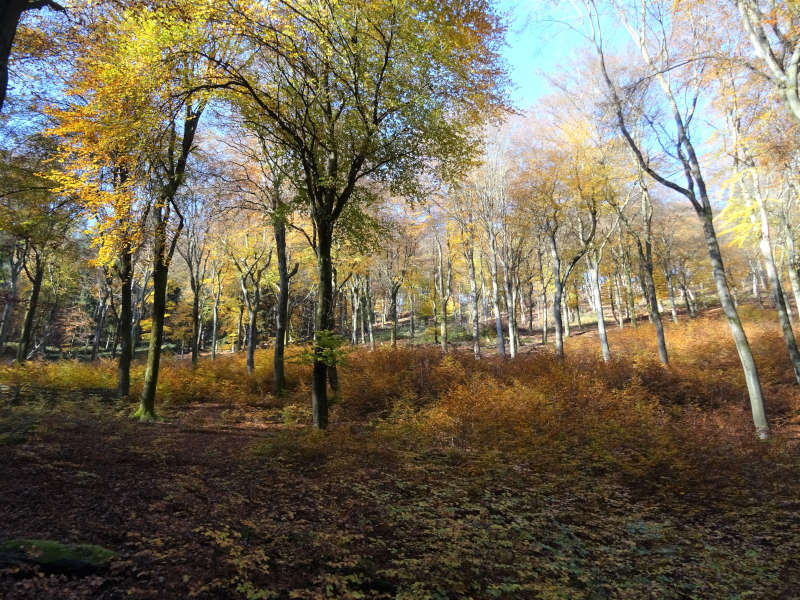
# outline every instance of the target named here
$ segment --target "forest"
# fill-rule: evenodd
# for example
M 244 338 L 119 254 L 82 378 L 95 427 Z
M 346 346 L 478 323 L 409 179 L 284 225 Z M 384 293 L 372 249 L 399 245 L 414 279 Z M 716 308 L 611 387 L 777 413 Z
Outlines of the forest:
M 0 598 L 17 599 L 588 599 L 788 599 L 800 597 L 800 354 L 794 328 L 800 320 L 800 8 L 797 0 L 123 0 L 3 0 L 0 14 Z

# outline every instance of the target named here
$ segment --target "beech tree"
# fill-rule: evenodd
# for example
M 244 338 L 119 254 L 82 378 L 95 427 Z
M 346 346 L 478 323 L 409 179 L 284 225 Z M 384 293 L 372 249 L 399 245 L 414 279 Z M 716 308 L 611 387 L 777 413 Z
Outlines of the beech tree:
M 611 0 L 614 12 L 627 31 L 642 59 L 642 76 L 632 85 L 622 85 L 612 74 L 608 64 L 597 3 L 593 0 L 585 0 L 590 37 L 599 58 L 601 70 L 617 125 L 643 171 L 662 186 L 684 197 L 690 202 L 701 222 L 718 295 L 733 337 L 746 379 L 755 429 L 760 438 L 768 438 L 769 430 L 759 376 L 750 345 L 738 314 L 731 292 L 713 220 L 714 216 L 703 168 L 692 138 L 692 127 L 702 91 L 702 59 L 693 54 L 688 62 L 672 41 L 684 34 L 689 51 L 695 51 L 698 29 L 714 26 L 702 15 L 692 12 L 692 7 L 678 7 L 674 10 L 657 2 L 656 10 L 648 0 L 640 0 L 634 13 L 616 0 Z M 671 122 L 671 128 L 659 127 L 650 114 L 648 126 L 655 126 L 655 135 L 663 134 L 669 138 L 668 144 L 676 150 L 670 158 L 676 162 L 684 179 L 681 184 L 650 156 L 647 147 L 632 136 L 630 123 L 629 96 L 651 85 L 657 85 Z M 670 48 L 670 52 L 659 52 L 659 48 Z
M 235 60 L 209 54 L 218 69 L 216 85 L 247 96 L 275 144 L 291 153 L 301 167 L 302 193 L 315 228 L 318 281 L 318 295 L 312 388 L 313 424 L 319 428 L 327 427 L 328 407 L 326 383 L 329 359 L 323 342 L 334 326 L 332 246 L 336 224 L 358 186 L 371 179 L 387 181 L 396 189 L 411 188 L 418 174 L 434 165 L 447 167 L 469 155 L 469 129 L 478 119 L 494 113 L 501 105 L 502 76 L 497 50 L 504 27 L 487 0 L 460 2 L 422 0 L 400 3 L 388 1 L 311 2 L 307 0 L 283 0 L 269 4 L 234 3 L 221 17 L 230 26 L 240 48 Z

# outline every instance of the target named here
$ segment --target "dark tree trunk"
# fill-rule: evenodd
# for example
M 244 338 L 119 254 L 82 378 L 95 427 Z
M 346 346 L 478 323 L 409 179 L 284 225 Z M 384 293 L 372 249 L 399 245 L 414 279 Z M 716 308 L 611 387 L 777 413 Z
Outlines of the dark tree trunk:
M 101 341 L 101 336 L 107 310 L 108 295 L 104 295 L 102 301 L 98 307 L 92 349 L 90 360 L 93 362 L 97 359 L 99 348 Z
M 29 0 L 6 0 L 0 4 L 0 112 L 2 110 L 8 87 L 8 64 L 17 28 L 23 12 L 30 9 L 46 7 L 56 10 L 63 11 L 64 7 L 51 0 L 47 1 L 33 2 Z
M 153 301 L 151 327 L 147 363 L 143 388 L 141 397 L 140 406 L 134 416 L 144 420 L 150 420 L 155 418 L 155 402 L 156 390 L 159 372 L 161 348 L 163 341 L 164 326 L 166 307 L 166 297 L 169 265 L 167 261 L 165 243 L 165 224 L 161 224 L 155 238 L 153 269 Z
M 273 226 L 278 262 L 279 286 L 278 298 L 276 310 L 276 329 L 274 353 L 274 371 L 273 390 L 276 395 L 282 394 L 285 388 L 285 359 L 284 361 L 286 332 L 288 317 L 289 280 L 298 267 L 296 267 L 291 275 L 288 270 L 286 248 L 286 225 L 281 214 L 273 217 Z
M 239 304 L 239 309 L 237 325 L 237 333 L 234 348 L 236 352 L 240 351 L 242 347 L 243 327 L 243 319 L 244 307 L 242 301 Z
M 130 392 L 130 367 L 133 355 L 133 339 L 131 326 L 133 318 L 132 293 L 133 259 L 130 252 L 124 250 L 118 258 L 118 273 L 121 283 L 120 313 L 118 326 L 120 345 L 120 353 L 118 365 L 118 378 L 117 395 L 125 398 Z
M 32 286 L 27 310 L 25 316 L 23 329 L 18 346 L 16 359 L 18 363 L 24 362 L 27 358 L 30 347 L 33 332 L 35 315 L 37 310 L 39 297 L 44 273 L 44 262 L 38 252 L 34 250 L 33 254 L 35 262 L 31 280 Z
M 260 297 L 258 286 L 256 284 L 253 296 L 253 306 L 248 311 L 247 344 L 246 363 L 248 374 L 252 374 L 254 370 L 254 354 L 257 341 L 257 308 Z
M 317 253 L 318 289 L 318 300 L 315 315 L 315 329 L 317 334 L 314 344 L 314 354 L 312 380 L 312 420 L 314 428 L 325 429 L 328 424 L 328 399 L 327 395 L 328 361 L 325 356 L 325 348 L 322 343 L 323 336 L 330 333 L 333 328 L 333 275 L 331 251 L 332 245 L 333 224 L 319 219 L 317 225 L 318 236 Z M 369 307 L 365 307 L 365 317 L 371 318 Z

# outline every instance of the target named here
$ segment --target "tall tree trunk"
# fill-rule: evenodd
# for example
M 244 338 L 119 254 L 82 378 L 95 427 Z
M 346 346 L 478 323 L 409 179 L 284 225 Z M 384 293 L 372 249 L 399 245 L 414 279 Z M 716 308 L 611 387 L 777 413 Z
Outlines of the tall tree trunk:
M 29 245 L 28 242 L 17 242 L 12 247 L 9 258 L 9 293 L 4 308 L 2 318 L 2 326 L 0 326 L 0 351 L 4 348 L 10 334 L 12 322 L 13 310 L 15 305 L 19 300 L 17 296 L 18 292 L 19 277 L 24 267 Z
M 169 263 L 166 256 L 165 224 L 161 223 L 154 237 L 153 287 L 152 325 L 150 333 L 147 363 L 140 405 L 134 416 L 142 420 L 151 420 L 156 417 L 155 408 L 155 398 L 159 373 L 161 349 L 163 341 Z
M 776 266 L 772 250 L 769 218 L 764 200 L 757 188 L 754 195 L 759 212 L 761 233 L 759 244 L 774 302 L 778 313 L 779 321 L 794 373 L 797 382 L 800 383 L 800 355 L 792 328 L 791 321 L 780 279 Z
M 753 419 L 758 436 L 764 438 L 768 436 L 769 430 L 766 413 L 764 406 L 759 376 L 750 346 L 730 294 L 725 273 L 724 266 L 713 222 L 713 215 L 710 207 L 707 203 L 705 212 L 701 215 L 704 235 L 712 267 L 713 275 L 722 307 L 732 333 L 743 369 L 749 394 Z
M 473 354 L 475 359 L 480 359 L 480 342 L 479 337 L 480 333 L 479 322 L 479 303 L 475 264 L 474 263 L 474 249 L 470 243 L 469 247 L 464 252 L 467 264 L 470 287 L 470 293 L 472 308 L 472 326 Z
M 508 345 L 510 357 L 515 359 L 517 352 L 517 340 L 515 334 L 515 329 L 514 325 L 516 317 L 516 300 L 513 296 L 513 276 L 507 260 L 503 260 L 504 291 L 506 300 L 508 333 Z
M 413 340 L 415 339 L 415 312 L 414 295 L 413 290 L 408 296 L 409 301 L 410 315 L 410 339 Z
M 497 284 L 498 272 L 496 243 L 493 237 L 490 243 L 490 275 L 492 287 L 492 305 L 494 312 L 497 337 L 498 354 L 505 359 L 506 351 L 500 305 L 498 285 Z
M 238 305 L 238 309 L 237 332 L 235 343 L 235 351 L 238 352 L 242 349 L 242 342 L 244 333 L 243 326 L 244 303 L 241 300 Z
M 191 313 L 192 323 L 191 360 L 193 366 L 197 367 L 199 356 L 200 322 L 200 307 L 199 303 L 200 299 L 200 281 L 194 281 L 191 287 L 193 292 L 192 309 L 192 315 Z
M 541 295 L 541 305 L 540 322 L 541 328 L 541 343 L 545 346 L 548 342 L 548 331 L 549 327 L 548 318 L 549 313 L 546 290 L 544 290 Z
M 602 300 L 602 296 L 599 281 L 599 258 L 594 250 L 595 256 L 587 256 L 588 261 L 591 288 L 597 313 L 597 318 L 598 332 L 601 344 L 601 349 L 603 360 L 607 363 L 611 358 L 604 318 Z
M 447 298 L 443 298 L 441 305 L 442 311 L 440 323 L 440 342 L 442 351 L 446 353 L 447 351 L 448 334 L 447 325 L 447 305 L 448 301 Z
M 626 310 L 623 295 L 622 282 L 617 272 L 614 278 L 612 293 L 616 292 L 617 305 L 619 309 L 618 325 L 620 329 L 624 328 L 625 315 L 623 311 Z M 627 314 L 628 318 L 630 318 L 630 314 Z
M 108 294 L 104 293 L 101 301 L 98 305 L 92 349 L 90 361 L 94 362 L 97 358 L 101 341 L 103 327 L 107 310 Z
M 795 307 L 799 319 L 800 317 L 800 277 L 798 276 L 797 265 L 797 258 L 791 250 L 790 253 L 789 261 L 787 268 L 789 278 L 792 289 L 795 302 Z
M 254 354 L 258 336 L 257 327 L 257 308 L 260 294 L 257 290 L 259 286 L 255 285 L 254 288 L 252 304 L 248 306 L 247 344 L 246 359 L 246 366 L 248 374 L 253 374 L 254 370 Z
M 561 276 L 561 263 L 557 248 L 555 237 L 555 232 L 548 236 L 550 243 L 551 255 L 553 267 L 554 290 L 553 305 L 553 312 L 555 332 L 555 344 L 557 357 L 564 358 L 564 336 L 562 312 L 563 294 L 563 288 Z
M 118 258 L 118 274 L 121 284 L 120 309 L 119 324 L 120 352 L 118 364 L 118 379 L 117 394 L 121 397 L 127 397 L 130 392 L 130 367 L 133 356 L 133 337 L 132 333 L 133 307 L 132 289 L 133 279 L 133 257 L 129 249 L 124 248 Z
M 212 360 L 216 359 L 218 340 L 219 299 L 221 295 L 222 280 L 222 272 L 221 268 L 215 268 L 214 275 L 214 301 L 212 307 L 212 345 L 211 352 Z
M 649 320 L 655 325 L 659 358 L 663 364 L 669 364 L 668 356 L 662 319 L 658 307 L 658 301 L 653 277 L 652 266 L 652 252 L 646 247 L 641 254 L 644 259 L 641 270 L 648 303 Z
M 276 312 L 276 328 L 274 354 L 274 367 L 273 390 L 276 395 L 281 395 L 285 388 L 285 347 L 286 329 L 288 318 L 288 304 L 289 288 L 290 274 L 288 268 L 286 249 L 286 224 L 282 214 L 273 216 L 273 228 L 278 262 L 279 288 Z
M 371 287 L 369 274 L 364 277 L 364 304 L 365 308 L 364 312 L 366 319 L 366 326 L 370 350 L 375 350 L 375 343 L 373 325 L 376 319 L 373 309 L 373 300 L 371 294 Z
M 358 291 L 358 282 L 356 281 L 352 286 L 350 291 L 351 311 L 352 328 L 351 331 L 351 342 L 354 347 L 358 344 L 358 334 L 361 316 L 359 308 L 360 306 L 360 301 Z
M 325 429 L 328 424 L 328 407 L 327 384 L 328 360 L 326 356 L 326 349 L 322 343 L 321 332 L 330 332 L 333 328 L 333 270 L 331 252 L 332 246 L 333 224 L 318 218 L 316 223 L 318 232 L 317 253 L 318 301 L 315 313 L 314 325 L 317 333 L 314 343 L 314 354 L 312 378 L 312 421 L 314 428 Z
M 609 292 L 610 308 L 612 313 L 612 317 L 615 322 L 617 322 L 620 327 L 622 327 L 622 306 L 619 307 L 619 313 L 617 310 L 617 300 L 615 296 L 615 276 L 609 280 Z
M 632 272 L 629 265 L 626 260 L 624 264 L 625 276 L 625 280 L 626 292 L 630 316 L 630 322 L 634 328 L 638 328 L 638 321 L 636 311 L 636 306 Z
M 33 273 L 30 273 L 26 265 L 26 270 L 31 278 L 31 282 L 32 286 L 27 309 L 25 315 L 22 333 L 18 345 L 16 359 L 18 363 L 26 362 L 30 347 L 33 333 L 35 318 L 44 272 L 44 262 L 38 250 L 33 249 L 34 263 Z
M 674 288 L 672 280 L 673 278 L 672 274 L 669 268 L 665 268 L 665 276 L 667 284 L 669 297 L 670 301 L 672 319 L 674 323 L 678 323 L 678 318 L 677 311 Z
M 399 290 L 399 284 L 392 284 L 390 292 L 390 305 L 389 310 L 392 323 L 391 332 L 391 344 L 393 348 L 397 346 L 398 325 L 397 297 Z

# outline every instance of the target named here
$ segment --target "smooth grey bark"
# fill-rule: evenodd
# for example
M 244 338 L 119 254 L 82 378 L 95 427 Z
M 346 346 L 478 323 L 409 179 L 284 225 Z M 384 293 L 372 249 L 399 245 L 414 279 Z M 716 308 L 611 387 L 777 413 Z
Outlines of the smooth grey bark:
M 447 255 L 445 259 L 441 238 L 436 234 L 437 256 L 437 277 L 434 279 L 434 283 L 437 287 L 437 293 L 441 302 L 440 340 L 442 350 L 445 354 L 448 349 L 447 310 L 447 306 L 451 296 L 452 278 L 452 263 L 450 255 L 450 248 L 449 239 L 447 239 Z
M 206 241 L 206 231 L 199 229 L 206 224 L 196 222 L 198 216 L 194 214 L 187 236 L 185 247 L 178 246 L 178 251 L 186 263 L 189 274 L 189 281 L 192 294 L 192 303 L 191 318 L 192 324 L 191 357 L 192 365 L 196 367 L 199 359 L 201 330 L 200 315 L 201 297 L 203 293 L 203 283 L 205 279 L 211 250 Z
M 800 68 L 800 40 L 782 31 L 771 15 L 767 16 L 762 13 L 757 0 L 736 0 L 743 24 L 756 54 L 768 67 L 763 73 L 773 84 L 775 88 L 783 97 L 790 114 L 800 124 L 800 87 L 798 83 L 798 72 Z M 777 48 L 773 48 L 770 39 L 775 39 Z
M 732 109 L 728 121 L 736 142 L 734 158 L 734 167 L 743 175 L 739 183 L 739 187 L 745 199 L 757 208 L 758 218 L 752 217 L 759 228 L 759 239 L 758 246 L 766 273 L 774 305 L 777 311 L 779 322 L 797 383 L 800 384 L 800 354 L 791 324 L 791 317 L 773 253 L 771 228 L 766 203 L 758 176 L 753 172 L 756 167 L 755 160 L 741 140 L 738 117 Z
M 673 276 L 671 271 L 669 268 L 665 268 L 665 274 L 670 302 L 671 312 L 671 316 L 674 323 L 678 323 L 678 318 L 677 311 L 674 288 L 673 283 Z
M 563 288 L 561 270 L 561 260 L 558 251 L 555 236 L 555 230 L 549 237 L 554 278 L 553 314 L 555 331 L 555 347 L 557 356 L 564 358 L 564 327 L 562 317 L 563 293 Z
M 599 280 L 599 270 L 602 253 L 598 248 L 591 248 L 587 254 L 587 259 L 590 284 L 594 302 L 597 312 L 597 316 L 598 334 L 600 339 L 602 356 L 604 361 L 608 362 L 611 358 L 603 311 L 602 297 Z
M 625 303 L 623 297 L 622 282 L 618 272 L 615 272 L 612 284 L 611 294 L 615 295 L 619 313 L 618 318 L 618 325 L 620 329 L 624 329 L 624 324 L 625 316 L 624 312 L 625 308 Z M 630 315 L 628 315 L 629 319 Z
M 250 260 L 246 258 L 233 261 L 240 273 L 240 286 L 245 308 L 247 309 L 248 317 L 246 335 L 247 339 L 246 356 L 246 365 L 248 374 L 252 374 L 254 370 L 254 353 L 258 341 L 257 316 L 261 298 L 261 282 L 264 274 L 271 264 L 272 250 L 267 253 L 266 248 L 262 248 L 260 252 L 256 250 Z M 267 254 L 267 258 L 264 262 L 264 254 Z
M 223 266 L 220 264 L 215 264 L 212 268 L 213 272 L 213 290 L 214 298 L 212 306 L 212 328 L 211 355 L 213 361 L 216 357 L 217 351 L 219 305 L 222 289 L 222 282 Z
M 497 283 L 498 272 L 497 255 L 496 240 L 495 236 L 490 234 L 490 255 L 489 260 L 490 274 L 492 289 L 492 295 L 491 300 L 495 318 L 498 352 L 501 357 L 505 358 L 506 354 L 506 349 L 502 321 L 498 286 Z
M 798 276 L 798 258 L 796 254 L 794 242 L 791 235 L 786 235 L 784 238 L 786 247 L 789 253 L 787 269 L 795 303 L 795 307 L 798 314 L 798 318 L 800 318 L 800 276 Z
M 474 249 L 473 240 L 469 239 L 465 243 L 463 250 L 464 258 L 467 264 L 470 289 L 472 330 L 473 352 L 474 359 L 480 359 L 480 341 L 479 337 L 480 333 L 479 318 L 479 303 L 478 290 L 474 257 Z
M 564 268 L 559 252 L 556 238 L 559 226 L 555 219 L 548 218 L 545 223 L 545 234 L 549 242 L 553 272 L 554 290 L 553 303 L 553 315 L 554 319 L 556 355 L 560 358 L 564 358 L 564 334 L 569 335 L 569 313 L 565 303 L 564 288 L 572 271 L 578 262 L 585 254 L 596 232 L 597 218 L 596 205 L 590 206 L 591 225 L 590 230 L 587 236 L 583 235 L 583 222 L 579 220 L 581 248 L 574 254 L 568 265 Z M 565 323 L 562 316 L 562 304 L 567 318 Z
M 515 329 L 516 315 L 516 299 L 513 281 L 513 273 L 507 256 L 501 262 L 503 268 L 504 290 L 507 310 L 508 346 L 510 358 L 515 358 L 517 354 L 518 342 Z
M 363 278 L 363 304 L 364 308 L 363 312 L 365 320 L 367 337 L 371 351 L 375 349 L 375 343 L 373 327 L 375 320 L 375 315 L 373 309 L 374 302 L 371 294 L 372 290 L 371 283 L 369 274 Z
M 351 319 L 351 342 L 354 347 L 358 344 L 358 334 L 360 327 L 360 321 L 361 317 L 360 312 L 360 296 L 359 294 L 360 280 L 357 275 L 356 277 L 352 278 L 349 285 L 351 309 L 350 313 Z
M 763 259 L 774 302 L 777 309 L 780 325 L 797 383 L 800 384 L 800 354 L 792 328 L 791 321 L 784 294 L 775 263 L 772 248 L 769 220 L 764 199 L 756 188 L 754 194 L 759 212 L 761 233 L 759 242 L 759 246 Z
M 754 425 L 757 435 L 763 439 L 769 437 L 769 429 L 758 372 L 751 349 L 729 290 L 723 262 L 713 221 L 713 214 L 700 164 L 688 132 L 686 123 L 663 71 L 655 65 L 644 40 L 644 33 L 637 36 L 623 15 L 619 13 L 634 40 L 638 43 L 644 59 L 664 93 L 670 107 L 677 133 L 677 144 L 687 186 L 682 186 L 666 178 L 655 171 L 630 133 L 617 90 L 608 73 L 602 46 L 596 37 L 594 41 L 600 60 L 602 73 L 613 100 L 619 128 L 642 170 L 662 185 L 685 196 L 690 202 L 701 221 L 718 295 L 735 343 L 747 385 Z

